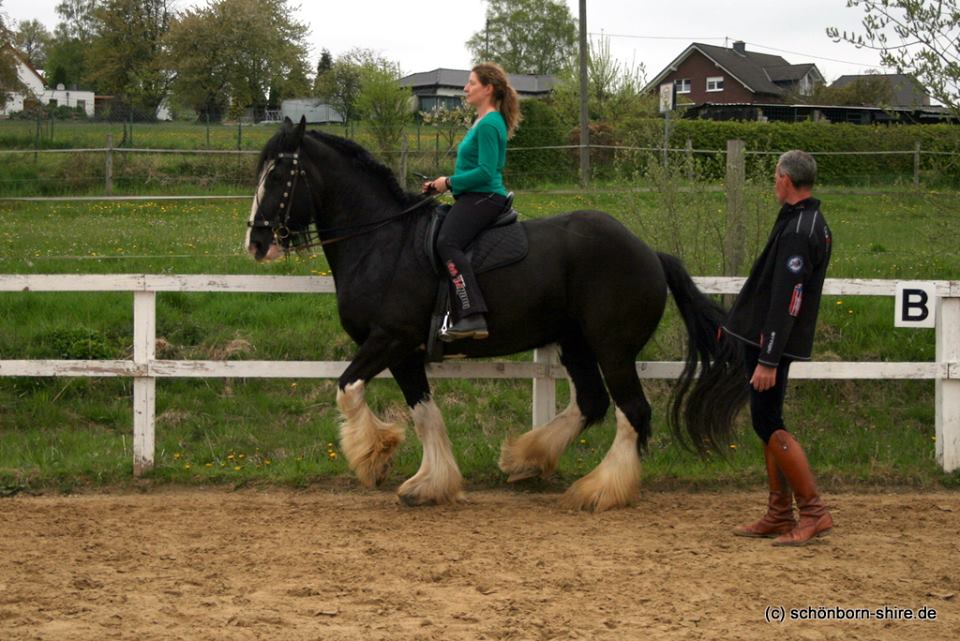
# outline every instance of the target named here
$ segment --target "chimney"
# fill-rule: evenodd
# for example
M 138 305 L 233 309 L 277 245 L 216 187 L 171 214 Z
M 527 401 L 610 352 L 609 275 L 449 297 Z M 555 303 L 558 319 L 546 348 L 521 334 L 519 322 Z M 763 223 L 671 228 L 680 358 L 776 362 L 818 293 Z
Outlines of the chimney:
M 741 55 L 746 55 L 746 45 L 744 41 L 738 41 L 733 42 L 733 51 Z

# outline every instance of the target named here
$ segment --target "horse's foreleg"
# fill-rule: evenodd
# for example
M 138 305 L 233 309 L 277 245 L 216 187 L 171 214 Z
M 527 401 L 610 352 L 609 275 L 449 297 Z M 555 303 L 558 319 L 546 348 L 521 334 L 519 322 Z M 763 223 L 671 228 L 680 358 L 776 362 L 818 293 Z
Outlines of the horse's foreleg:
M 364 486 L 373 487 L 382 482 L 389 470 L 392 456 L 405 437 L 404 427 L 382 421 L 374 414 L 365 401 L 365 384 L 397 358 L 399 346 L 384 338 L 372 336 L 361 347 L 352 363 L 340 378 L 337 396 L 337 403 L 343 418 L 340 428 L 340 444 L 348 463 Z
M 373 487 L 382 482 L 389 470 L 392 457 L 397 447 L 404 441 L 405 431 L 403 427 L 393 423 L 384 422 L 375 415 L 364 400 L 365 384 L 363 380 L 358 380 L 339 390 L 337 396 L 337 403 L 343 418 L 340 428 L 340 441 L 342 449 L 349 465 L 364 486 Z
M 428 398 L 417 405 L 413 410 L 414 425 L 423 447 L 423 455 L 419 471 L 399 488 L 398 495 L 402 502 L 409 506 L 452 503 L 462 498 L 462 477 L 453 455 L 451 444 L 440 412 L 433 400 Z
M 440 411 L 430 396 L 430 390 L 424 367 L 422 355 L 414 355 L 391 370 L 402 390 L 413 415 L 415 430 L 423 445 L 423 455 L 419 471 L 399 488 L 398 495 L 401 501 L 409 506 L 452 503 L 462 498 L 462 477 L 453 454 L 451 444 Z

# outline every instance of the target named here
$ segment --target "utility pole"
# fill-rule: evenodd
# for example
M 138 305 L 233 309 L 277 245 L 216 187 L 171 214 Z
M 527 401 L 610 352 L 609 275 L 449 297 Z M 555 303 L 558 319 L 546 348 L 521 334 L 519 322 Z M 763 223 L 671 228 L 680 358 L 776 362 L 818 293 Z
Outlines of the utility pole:
M 579 65 L 580 76 L 579 81 L 580 103 L 580 183 L 582 187 L 588 186 L 590 175 L 589 135 L 588 94 L 588 59 L 589 51 L 587 43 L 587 33 L 586 0 L 579 0 Z
M 485 62 L 491 60 L 490 49 L 490 20 L 487 16 L 485 26 L 485 50 L 483 60 Z

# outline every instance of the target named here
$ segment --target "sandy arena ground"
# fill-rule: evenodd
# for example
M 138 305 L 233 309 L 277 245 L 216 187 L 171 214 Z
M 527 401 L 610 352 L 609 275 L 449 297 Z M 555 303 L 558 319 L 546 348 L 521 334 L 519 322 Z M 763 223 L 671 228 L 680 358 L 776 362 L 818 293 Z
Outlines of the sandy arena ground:
M 646 491 L 636 508 L 595 515 L 559 510 L 556 495 L 490 491 L 471 493 L 470 502 L 456 507 L 410 509 L 399 506 L 391 493 L 335 490 L 292 490 L 155 489 L 143 494 L 25 497 L 0 500 L 0 640 L 209 639 L 344 640 L 605 639 L 828 639 L 955 640 L 960 638 L 960 493 L 827 494 L 837 524 L 833 535 L 801 549 L 773 549 L 768 541 L 729 536 L 731 526 L 758 514 L 766 499 L 761 492 L 694 493 Z M 791 607 L 880 608 L 934 609 L 937 620 L 844 620 L 765 622 L 766 608 Z

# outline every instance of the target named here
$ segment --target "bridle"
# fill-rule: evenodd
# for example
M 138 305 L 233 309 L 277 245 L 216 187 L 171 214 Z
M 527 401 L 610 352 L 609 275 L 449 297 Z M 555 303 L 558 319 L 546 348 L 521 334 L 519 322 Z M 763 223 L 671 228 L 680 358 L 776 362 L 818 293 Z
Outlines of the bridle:
M 315 211 L 316 207 L 306 171 L 300 162 L 300 148 L 295 152 L 277 154 L 277 160 L 292 160 L 293 167 L 284 187 L 284 192 L 279 204 L 279 214 L 275 223 L 263 217 L 259 220 L 248 221 L 247 226 L 253 228 L 270 228 L 276 244 L 287 254 L 293 251 L 301 251 L 314 247 L 327 245 L 372 232 L 436 200 L 436 195 L 430 195 L 418 201 L 397 214 L 379 220 L 353 225 L 320 229 L 316 227 L 311 216 L 311 221 L 305 229 L 295 231 L 290 229 L 292 199 L 302 176 L 308 191 L 311 203 L 311 209 Z M 258 193 L 269 172 L 265 172 L 257 189 Z M 323 239 L 322 237 L 331 234 L 338 234 L 334 237 Z M 286 246 L 281 241 L 292 239 Z M 259 213 L 260 202 L 256 202 L 257 209 Z

